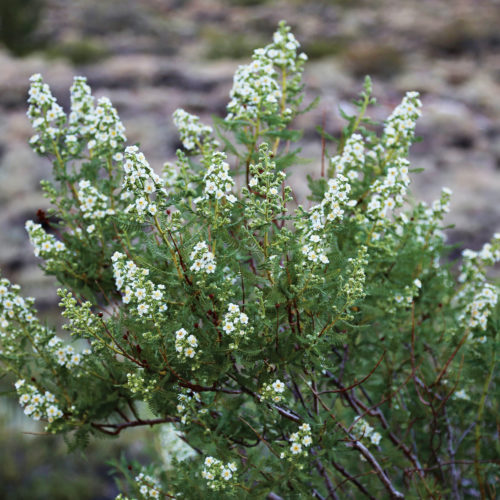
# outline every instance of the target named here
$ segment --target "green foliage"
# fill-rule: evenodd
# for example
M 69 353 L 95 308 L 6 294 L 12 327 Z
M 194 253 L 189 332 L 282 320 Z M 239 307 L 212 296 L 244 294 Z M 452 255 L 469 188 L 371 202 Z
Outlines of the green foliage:
M 62 42 L 49 46 L 46 51 L 46 56 L 54 58 L 65 58 L 76 65 L 93 63 L 102 59 L 109 55 L 109 52 L 105 46 L 97 40 L 91 39 L 82 39 Z
M 0 2 L 0 39 L 11 52 L 16 55 L 24 55 L 38 47 L 35 33 L 40 20 L 44 5 L 44 0 L 8 0 Z
M 38 322 L 33 302 L 5 279 L 0 284 L 1 367 L 17 377 L 15 387 L 25 414 L 43 422 L 47 432 L 64 434 L 73 448 L 86 446 L 92 436 L 118 435 L 133 427 L 169 424 L 173 430 L 163 446 L 170 458 L 143 470 L 137 465 L 116 464 L 125 477 L 124 493 L 134 498 L 345 498 L 432 498 L 494 495 L 498 476 L 498 387 L 498 289 L 487 281 L 486 269 L 500 259 L 500 234 L 478 252 L 465 250 L 460 263 L 450 263 L 442 222 L 452 194 L 447 188 L 431 206 L 411 199 L 408 155 L 421 106 L 418 94 L 410 91 L 383 124 L 375 124 L 367 113 L 375 103 L 367 77 L 353 116 L 343 114 L 347 123 L 338 141 L 320 129 L 325 145 L 324 167 L 319 178 L 309 178 L 311 190 L 309 207 L 295 206 L 286 174 L 299 160 L 293 144 L 302 134 L 290 128 L 295 117 L 305 111 L 302 74 L 306 56 L 297 52 L 299 44 L 282 22 L 269 45 L 254 52 L 251 64 L 237 68 L 226 119 L 215 119 L 216 135 L 196 117 L 178 109 L 173 115 L 184 148 L 175 165 L 166 165 L 162 177 L 153 170 L 137 146 L 128 146 L 117 112 L 105 97 L 95 103 L 85 79 L 77 77 L 71 91 L 71 111 L 68 118 L 39 74 L 32 77 L 28 113 L 37 134 L 30 141 L 35 151 L 53 161 L 55 183 L 43 183 L 59 223 L 48 232 L 30 220 L 25 227 L 46 272 L 57 277 L 66 327 L 75 341 L 70 345 Z

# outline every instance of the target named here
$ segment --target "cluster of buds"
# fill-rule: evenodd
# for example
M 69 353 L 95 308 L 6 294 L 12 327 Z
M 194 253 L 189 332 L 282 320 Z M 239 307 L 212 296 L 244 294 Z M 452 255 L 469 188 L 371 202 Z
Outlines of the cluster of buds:
M 205 125 L 201 122 L 199 117 L 189 113 L 182 109 L 177 109 L 173 114 L 173 120 L 175 125 L 179 132 L 180 138 L 184 148 L 190 152 L 205 152 L 207 148 L 211 150 L 215 149 L 219 144 L 210 137 L 213 131 L 211 127 Z
M 202 471 L 202 477 L 208 481 L 208 485 L 211 489 L 216 491 L 225 489 L 230 485 L 234 485 L 236 480 L 235 475 L 237 468 L 236 464 L 234 462 L 224 463 L 214 457 L 208 456 L 204 462 L 204 467 Z
M 90 339 L 100 338 L 99 337 L 104 327 L 102 319 L 92 312 L 92 304 L 88 301 L 83 302 L 79 301 L 67 290 L 58 289 L 57 293 L 61 300 L 59 306 L 63 308 L 62 316 L 68 319 L 68 323 L 63 326 L 64 329 L 70 331 L 72 335 L 83 338 Z
M 263 222 L 270 224 L 275 215 L 286 211 L 285 204 L 292 199 L 291 194 L 291 188 L 283 185 L 287 174 L 278 170 L 275 162 L 271 158 L 272 154 L 266 142 L 259 147 L 259 163 L 249 165 L 249 170 L 251 177 L 248 183 L 248 187 L 243 187 L 242 192 L 247 198 L 245 206 L 245 211 L 246 221 L 249 228 L 256 227 L 262 227 Z
M 262 144 L 259 149 L 259 163 L 250 165 L 250 173 L 253 175 L 248 184 L 252 191 L 267 200 L 277 203 L 282 199 L 282 185 L 286 178 L 286 174 L 281 171 L 277 171 L 275 162 L 271 160 L 269 150 L 267 144 Z
M 19 404 L 23 407 L 25 415 L 29 416 L 35 420 L 47 420 L 50 424 L 63 416 L 63 412 L 56 405 L 56 400 L 54 395 L 48 391 L 44 391 L 43 394 L 34 386 L 26 383 L 24 379 L 16 381 L 15 386 L 16 390 L 19 395 Z
M 148 400 L 154 390 L 157 386 L 157 380 L 155 379 L 146 380 L 143 369 L 139 368 L 136 372 L 131 373 L 127 373 L 127 382 L 126 386 L 132 393 L 136 395 L 140 395 Z
M 185 358 L 194 358 L 197 354 L 196 347 L 198 347 L 198 342 L 195 336 L 191 334 L 188 335 L 188 333 L 183 327 L 175 332 L 175 348 L 178 354 Z
M 125 255 L 119 252 L 115 252 L 112 257 L 113 265 L 113 274 L 116 286 L 119 291 L 123 291 L 123 302 L 129 305 L 134 314 L 140 317 L 150 318 L 157 322 L 162 318 L 163 314 L 168 308 L 164 298 L 164 293 L 165 285 L 161 284 L 156 285 L 146 277 L 150 274 L 148 269 L 140 268 L 132 261 L 127 259 Z
M 353 424 L 352 429 L 353 432 L 358 439 L 364 439 L 369 440 L 372 444 L 376 446 L 379 444 L 382 437 L 380 433 L 375 431 L 375 429 L 366 422 L 366 420 L 360 417 L 356 417 Z
M 288 450 L 280 454 L 280 458 L 286 458 L 292 460 L 300 456 L 307 456 L 308 453 L 307 448 L 312 445 L 311 429 L 309 424 L 304 423 L 299 426 L 298 431 L 290 435 L 290 446 Z
M 206 242 L 200 242 L 195 245 L 190 255 L 190 260 L 192 261 L 192 265 L 190 266 L 190 270 L 197 273 L 202 273 L 211 274 L 215 272 L 216 268 L 216 263 L 214 254 L 208 249 Z
M 278 379 L 272 383 L 265 384 L 262 388 L 261 393 L 263 400 L 269 400 L 275 403 L 280 403 L 283 399 L 283 394 L 286 388 L 285 384 Z
M 176 409 L 180 416 L 180 422 L 185 425 L 190 423 L 192 416 L 197 415 L 202 415 L 207 413 L 207 408 L 199 408 L 202 402 L 199 394 L 186 389 L 184 389 L 177 395 L 178 403 Z

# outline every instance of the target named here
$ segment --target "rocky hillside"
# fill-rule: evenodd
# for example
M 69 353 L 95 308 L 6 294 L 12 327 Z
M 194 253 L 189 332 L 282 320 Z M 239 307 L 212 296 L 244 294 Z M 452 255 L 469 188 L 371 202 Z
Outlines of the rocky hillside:
M 22 41 L 32 41 L 31 52 L 20 59 L 0 44 L 0 268 L 10 278 L 26 286 L 27 292 L 39 298 L 39 306 L 48 307 L 56 302 L 55 290 L 39 271 L 24 230 L 24 220 L 36 217 L 36 210 L 48 206 L 39 191 L 39 181 L 50 174 L 50 166 L 32 153 L 26 143 L 32 132 L 25 114 L 28 77 L 41 71 L 61 104 L 67 107 L 72 76 L 79 73 L 87 76 L 97 96 L 107 95 L 118 109 L 131 142 L 138 142 L 154 167 L 172 158 L 179 143 L 170 116 L 177 107 L 183 107 L 209 121 L 212 114 L 223 115 L 234 71 L 240 63 L 248 61 L 252 50 L 266 42 L 280 19 L 287 19 L 310 58 L 306 73 L 309 100 L 321 95 L 321 104 L 296 125 L 306 129 L 302 142 L 304 158 L 312 160 L 298 166 L 292 178 L 300 200 L 304 201 L 306 174 L 318 175 L 321 144 L 315 127 L 324 120 L 326 131 L 337 135 L 343 125 L 338 112 L 339 106 L 348 110 L 366 74 L 372 75 L 379 105 L 371 114 L 382 120 L 399 101 L 406 90 L 420 90 L 425 110 L 417 131 L 423 141 L 414 146 L 412 153 L 414 167 L 425 167 L 425 172 L 415 177 L 414 194 L 431 202 L 444 184 L 453 189 L 454 195 L 449 222 L 458 226 L 449 232 L 450 239 L 475 249 L 500 227 L 500 99 L 500 3 L 493 1 L 455 0 L 451 12 L 449 0 L 325 0 L 317 2 L 244 0 L 73 0 L 46 0 L 41 3 L 39 21 L 33 31 L 22 35 Z

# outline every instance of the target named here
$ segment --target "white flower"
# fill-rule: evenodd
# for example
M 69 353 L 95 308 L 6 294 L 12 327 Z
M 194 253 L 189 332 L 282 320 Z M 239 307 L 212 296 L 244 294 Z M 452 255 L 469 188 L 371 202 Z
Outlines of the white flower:
M 276 392 L 280 393 L 284 392 L 285 388 L 285 387 L 284 383 L 279 380 L 276 380 L 272 385 L 273 388 Z
M 193 358 L 195 354 L 195 352 L 193 348 L 189 347 L 187 347 L 184 351 L 185 356 L 191 358 Z
M 371 434 L 370 440 L 372 444 L 377 445 L 380 443 L 381 437 L 382 437 L 380 433 L 377 432 L 373 432 L 375 433 Z
M 137 308 L 137 310 L 140 316 L 142 316 L 146 313 L 147 313 L 149 309 L 149 305 L 148 305 L 144 303 L 140 303 Z
M 187 331 L 183 328 L 182 328 L 176 331 L 176 338 L 178 339 L 182 339 L 187 335 Z
M 227 323 L 224 323 L 223 328 L 224 332 L 228 334 L 232 332 L 235 328 L 233 324 L 234 323 L 229 322 L 225 322 Z
M 232 477 L 232 474 L 230 470 L 226 468 L 224 468 L 221 473 L 221 477 L 225 480 L 227 481 L 228 480 Z
M 311 437 L 308 435 L 306 436 L 304 436 L 302 440 L 302 444 L 305 446 L 307 446 L 311 445 L 312 441 Z

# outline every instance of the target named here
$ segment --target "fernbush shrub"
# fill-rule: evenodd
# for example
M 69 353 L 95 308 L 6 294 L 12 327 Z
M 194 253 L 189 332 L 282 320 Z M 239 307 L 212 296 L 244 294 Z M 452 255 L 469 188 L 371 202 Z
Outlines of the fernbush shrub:
M 182 109 L 173 114 L 184 149 L 177 152 L 177 162 L 156 174 L 136 145 L 127 146 L 124 127 L 108 98 L 94 99 L 84 77 L 76 77 L 71 90 L 71 111 L 67 116 L 39 75 L 32 76 L 28 115 L 36 132 L 30 142 L 36 152 L 54 162 L 54 182 L 42 182 L 54 218 L 25 224 L 28 234 L 45 272 L 58 278 L 62 311 L 72 342 L 38 321 L 33 299 L 23 297 L 19 287 L 3 280 L 0 287 L 1 367 L 17 377 L 15 388 L 25 414 L 44 423 L 47 433 L 63 433 L 72 447 L 84 447 L 92 436 L 118 436 L 130 427 L 168 425 L 164 441 L 169 467 L 118 465 L 125 475 L 122 498 L 332 498 L 427 498 L 494 497 L 498 476 L 498 394 L 491 391 L 498 383 L 498 289 L 487 281 L 486 269 L 500 259 L 500 234 L 478 251 L 465 250 L 459 263 L 450 262 L 442 223 L 452 194 L 447 188 L 430 207 L 409 197 L 411 167 L 408 156 L 421 106 L 418 94 L 410 91 L 382 125 L 367 116 L 374 103 L 368 78 L 356 106 L 338 141 L 322 131 L 325 147 L 321 176 L 310 178 L 310 203 L 296 207 L 286 173 L 297 161 L 298 150 L 292 147 L 301 134 L 290 127 L 296 115 L 305 112 L 302 73 L 306 58 L 286 24 L 281 23 L 270 45 L 256 50 L 250 63 L 237 69 L 225 119 L 217 118 L 213 129 Z

